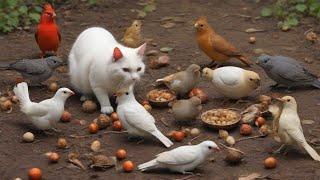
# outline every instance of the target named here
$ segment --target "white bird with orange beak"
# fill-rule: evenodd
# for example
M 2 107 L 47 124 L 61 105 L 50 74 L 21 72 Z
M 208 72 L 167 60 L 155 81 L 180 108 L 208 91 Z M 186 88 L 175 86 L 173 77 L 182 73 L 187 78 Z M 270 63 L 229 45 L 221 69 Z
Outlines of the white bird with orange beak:
M 204 68 L 201 75 L 211 81 L 217 91 L 225 97 L 232 99 L 239 99 L 248 96 L 249 94 L 260 86 L 260 78 L 258 74 L 252 71 L 246 70 L 238 67 L 231 66 L 227 66 L 219 68 L 213 70 L 209 68 Z
M 133 87 L 131 86 L 127 89 L 123 89 L 119 90 L 116 94 L 117 98 L 116 100 L 118 104 L 117 108 L 117 112 L 120 120 L 124 127 L 128 132 L 130 136 L 143 137 L 150 136 L 154 136 L 164 144 L 167 148 L 173 145 L 173 142 L 161 133 L 157 128 L 155 124 L 155 119 L 141 104 L 137 102 L 133 93 Z
M 167 168 L 172 171 L 187 174 L 192 173 L 188 171 L 194 170 L 195 168 L 203 163 L 213 151 L 218 151 L 220 150 L 216 143 L 212 141 L 204 141 L 196 145 L 191 145 L 181 146 L 172 150 L 160 153 L 161 154 L 156 155 L 156 158 L 152 160 L 138 166 L 138 170 L 143 171 L 156 168 Z
M 281 101 L 283 104 L 283 108 L 280 116 L 279 123 L 278 132 L 277 132 L 281 142 L 283 145 L 276 151 L 279 152 L 286 146 L 284 145 L 296 145 L 300 147 L 305 149 L 312 158 L 317 161 L 320 161 L 320 157 L 316 151 L 308 144 L 304 136 L 303 131 L 301 124 L 300 119 L 297 112 L 297 105 L 296 101 L 293 97 L 289 96 L 285 96 L 281 98 L 277 98 L 277 100 Z
M 29 97 L 28 87 L 27 83 L 23 82 L 16 85 L 13 90 L 15 94 L 18 98 L 20 103 L 20 108 L 22 112 L 28 116 L 36 127 L 41 130 L 47 130 L 51 129 L 57 131 L 53 126 L 60 120 L 61 116 L 64 111 L 64 106 L 67 99 L 71 96 L 75 94 L 74 92 L 67 88 L 60 88 L 51 99 L 47 99 L 42 101 L 38 103 L 31 101 Z

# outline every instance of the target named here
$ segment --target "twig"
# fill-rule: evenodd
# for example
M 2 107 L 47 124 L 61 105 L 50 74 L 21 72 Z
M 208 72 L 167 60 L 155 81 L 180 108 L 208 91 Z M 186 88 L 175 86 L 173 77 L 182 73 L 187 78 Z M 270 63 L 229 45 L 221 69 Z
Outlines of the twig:
M 161 123 L 162 122 L 166 127 L 169 127 L 168 123 L 166 122 L 161 118 L 159 119 Z
M 265 137 L 265 135 L 258 135 L 254 136 L 248 137 L 237 139 L 236 142 L 242 141 L 250 139 L 254 139 L 258 138 Z
M 129 132 L 127 131 L 106 131 L 104 132 L 102 133 L 104 134 L 108 134 L 110 133 L 115 134 L 120 134 Z
M 190 179 L 196 176 L 200 176 L 201 178 L 202 174 L 198 173 L 196 174 L 192 174 L 182 178 L 173 179 L 176 180 L 185 180 Z
M 119 134 L 126 133 L 129 131 L 106 131 L 101 134 L 97 134 L 83 135 L 77 135 L 73 134 L 68 136 L 71 138 L 78 138 L 76 139 L 81 138 L 86 138 L 90 137 L 97 136 L 104 134 L 110 134 L 108 133 Z
M 242 154 L 246 154 L 244 152 L 238 149 L 230 147 L 227 146 L 222 143 L 219 143 L 220 145 L 227 149 L 231 150 L 236 151 Z
M 308 30 L 304 32 L 304 36 L 305 35 L 310 32 L 314 30 L 311 28 L 309 29 Z
M 199 138 L 201 135 L 199 135 L 191 139 L 188 143 L 190 145 L 193 143 L 191 142 Z

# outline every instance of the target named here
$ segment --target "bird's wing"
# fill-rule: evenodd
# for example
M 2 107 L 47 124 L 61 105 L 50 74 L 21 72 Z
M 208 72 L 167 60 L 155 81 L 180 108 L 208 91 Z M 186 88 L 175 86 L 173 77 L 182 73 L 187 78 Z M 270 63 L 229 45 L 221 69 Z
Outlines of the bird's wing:
M 129 107 L 125 109 L 126 113 L 124 115 L 125 118 L 127 123 L 131 126 L 142 131 L 146 131 L 150 132 L 156 130 L 155 121 L 152 115 L 148 112 L 141 106 L 135 106 L 132 108 Z
M 278 60 L 274 62 L 277 62 L 273 64 L 272 72 L 274 72 L 278 74 L 281 77 L 289 81 L 295 82 L 312 81 L 316 78 L 316 76 L 312 74 L 306 69 L 301 65 L 295 61 L 284 61 L 281 59 Z
M 286 129 L 287 134 L 299 144 L 303 144 L 306 141 L 303 133 L 302 129 L 298 128 L 293 129 L 293 128 L 291 129 Z
M 222 69 L 219 70 L 221 71 L 216 71 L 218 72 L 214 75 L 214 79 L 219 80 L 217 81 L 223 83 L 223 85 L 232 86 L 234 86 L 238 84 L 240 80 L 239 76 L 243 75 L 241 74 L 239 74 L 237 70 L 237 72 L 230 70 L 229 69 L 228 73 Z
M 161 163 L 169 165 L 183 165 L 188 164 L 194 162 L 197 158 L 197 154 L 196 149 L 187 146 L 184 146 L 165 152 L 158 154 L 156 160 Z
M 240 56 L 241 56 L 241 53 L 230 43 L 222 37 L 221 36 L 216 34 L 216 35 L 211 36 L 210 38 L 213 49 L 215 51 L 225 55 L 233 57 Z
M 18 61 L 11 64 L 10 63 L 10 67 L 20 72 L 22 72 L 35 75 L 44 73 L 45 72 L 47 68 L 45 64 L 45 62 L 40 62 L 40 60 L 38 59 L 34 59 L 30 60 L 28 59 L 24 59 L 19 61 Z
M 21 108 L 23 108 L 23 112 L 28 116 L 36 116 L 40 117 L 45 115 L 49 112 L 50 108 L 47 106 L 39 103 L 31 102 L 26 105 Z

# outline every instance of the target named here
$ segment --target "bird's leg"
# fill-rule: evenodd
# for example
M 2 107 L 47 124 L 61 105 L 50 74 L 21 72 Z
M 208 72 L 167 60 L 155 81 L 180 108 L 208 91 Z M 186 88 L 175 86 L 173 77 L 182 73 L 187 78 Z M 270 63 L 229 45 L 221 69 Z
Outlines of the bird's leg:
M 201 69 L 205 68 L 206 67 L 210 68 L 215 67 L 215 68 L 219 65 L 214 61 L 212 61 L 208 64 L 201 65 Z
M 63 131 L 57 129 L 54 127 L 51 128 L 54 132 L 59 133 Z
M 52 134 L 54 133 L 47 131 L 49 130 L 45 130 L 43 131 L 45 135 L 46 134 L 48 136 L 54 135 Z
M 282 150 L 286 148 L 286 145 L 284 144 L 280 146 L 281 147 L 276 150 L 272 152 L 274 153 L 272 154 L 280 154 Z
M 275 84 L 270 86 L 270 88 L 274 89 L 275 88 L 279 86 L 279 84 L 277 83 Z
M 182 174 L 186 175 L 190 175 L 194 176 L 195 174 L 193 172 L 183 171 Z

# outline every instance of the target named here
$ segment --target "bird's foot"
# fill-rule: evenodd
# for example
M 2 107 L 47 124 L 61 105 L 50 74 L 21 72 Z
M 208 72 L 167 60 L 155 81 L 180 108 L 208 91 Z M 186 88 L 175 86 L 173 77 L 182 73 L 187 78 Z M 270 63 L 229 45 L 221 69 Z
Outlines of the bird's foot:
M 276 150 L 271 153 L 275 154 L 279 154 L 283 152 L 284 149 L 285 151 L 285 147 L 286 148 L 284 144 L 282 145 Z
M 274 89 L 278 87 L 280 85 L 277 83 L 273 85 L 270 85 L 270 88 Z
M 193 172 L 183 171 L 182 174 L 186 175 L 190 175 L 194 176 L 195 174 Z
M 207 67 L 210 68 L 217 68 L 219 66 L 216 62 L 212 61 L 208 64 L 204 64 L 200 66 L 201 68 L 202 69 Z
M 59 133 L 63 131 L 57 129 L 53 127 L 52 126 L 52 130 L 57 133 Z
M 53 134 L 54 133 L 47 131 L 49 130 L 44 130 L 44 132 L 43 130 L 44 134 L 48 136 L 52 136 Z
M 101 112 L 104 114 L 112 114 L 110 113 L 114 112 L 114 110 L 112 106 L 104 106 L 102 107 L 101 108 Z

